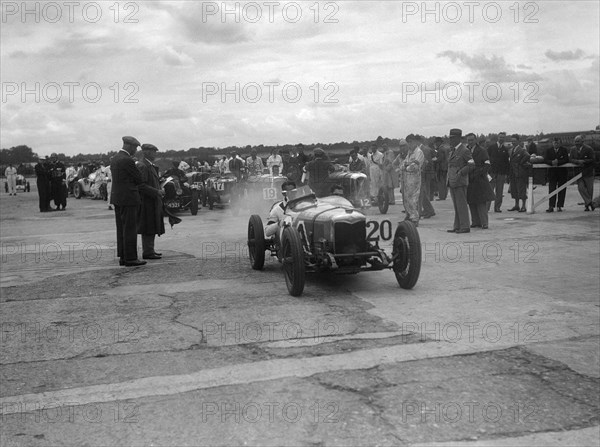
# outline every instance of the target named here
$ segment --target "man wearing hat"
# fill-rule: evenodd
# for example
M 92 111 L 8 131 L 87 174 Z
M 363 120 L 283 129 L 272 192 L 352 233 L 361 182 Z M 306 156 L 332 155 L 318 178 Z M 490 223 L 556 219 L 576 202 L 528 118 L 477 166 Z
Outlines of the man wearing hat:
M 50 193 L 56 207 L 56 210 L 65 209 L 67 202 L 67 188 L 65 183 L 66 179 L 66 166 L 58 159 L 58 155 L 53 152 L 51 156 L 52 160 L 52 165 L 50 177 L 51 177 L 51 184 Z
M 461 142 L 462 138 L 462 129 L 450 129 L 450 144 L 451 148 L 448 160 L 448 184 L 454 207 L 455 216 L 454 221 L 453 228 L 447 230 L 448 232 L 463 233 L 470 233 L 469 209 L 467 202 L 467 197 L 468 175 L 471 167 L 474 163 L 471 153 L 467 147 Z
M 570 156 L 571 162 L 582 167 L 582 177 L 577 182 L 579 192 L 584 202 L 586 211 L 594 210 L 595 206 L 593 202 L 594 165 L 594 152 L 592 148 L 584 143 L 582 135 L 579 135 L 574 138 L 575 147 L 571 149 Z
M 165 192 L 160 188 L 158 172 L 158 167 L 153 163 L 159 148 L 151 144 L 142 144 L 143 159 L 139 162 L 137 166 L 141 174 L 142 182 L 139 186 L 141 205 L 139 209 L 137 229 L 137 233 L 141 235 L 143 259 L 161 259 L 161 253 L 157 253 L 154 248 L 155 236 L 159 236 L 165 233 L 162 198 Z
M 47 212 L 55 210 L 50 205 L 50 167 L 49 158 L 45 156 L 45 160 L 39 159 L 38 163 L 34 167 L 37 179 L 37 185 L 39 200 L 39 206 L 40 212 Z
M 559 138 L 553 138 L 553 146 L 545 151 L 544 162 L 555 167 L 548 169 L 549 194 L 567 182 L 568 178 L 568 168 L 557 168 L 569 162 L 569 157 L 568 150 L 563 146 L 561 146 Z M 566 194 L 566 189 L 564 189 L 558 193 L 558 200 L 556 194 L 549 199 L 549 207 L 546 212 L 553 212 L 556 205 L 557 207 L 557 211 L 562 212 L 564 205 Z
M 324 197 L 329 195 L 331 185 L 329 181 L 329 173 L 334 171 L 333 163 L 328 159 L 323 149 L 318 147 L 314 149 L 314 159 L 305 165 L 305 169 L 308 176 L 307 184 L 310 187 L 317 197 Z
M 140 144 L 138 140 L 130 136 L 124 136 L 123 141 L 123 148 L 111 159 L 112 189 L 110 202 L 114 205 L 117 234 L 117 252 L 120 259 L 119 264 L 126 266 L 138 266 L 146 264 L 146 261 L 139 260 L 137 256 L 137 221 L 138 211 L 141 201 L 138 187 L 142 184 L 142 176 L 136 165 L 133 157 Z
M 507 211 L 513 211 L 526 212 L 527 187 L 529 176 L 529 170 L 531 166 L 530 160 L 530 156 L 525 148 L 520 142 L 520 138 L 518 134 L 514 134 L 513 138 L 515 141 L 515 146 L 511 151 L 509 160 L 510 168 L 510 187 L 511 195 L 515 201 L 515 206 Z M 522 201 L 522 205 L 519 209 L 519 201 Z
M 506 134 L 505 132 L 500 132 L 497 137 L 497 142 L 488 146 L 488 154 L 490 162 L 490 167 L 489 174 L 491 177 L 490 184 L 495 195 L 494 206 L 494 212 L 500 213 L 503 197 L 504 185 L 510 170 L 509 156 L 509 152 L 508 148 L 505 144 Z M 488 210 L 490 209 L 491 201 L 488 204 Z

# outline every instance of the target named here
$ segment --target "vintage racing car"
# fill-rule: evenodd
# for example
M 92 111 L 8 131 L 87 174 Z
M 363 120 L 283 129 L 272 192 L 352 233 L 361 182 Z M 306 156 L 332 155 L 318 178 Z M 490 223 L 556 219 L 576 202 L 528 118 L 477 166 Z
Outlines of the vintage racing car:
M 367 177 L 364 173 L 358 172 L 351 172 L 344 170 L 338 170 L 329 174 L 328 180 L 332 185 L 337 184 L 343 187 L 344 197 L 351 202 L 354 207 L 359 208 L 369 208 L 372 204 L 369 195 L 369 190 Z M 373 204 L 377 206 L 381 214 L 386 214 L 389 208 L 389 197 L 386 188 L 380 187 L 378 193 L 376 200 Z
M 193 216 L 197 215 L 199 207 L 200 193 L 202 189 L 198 182 L 194 182 L 195 177 L 187 175 L 188 179 L 187 185 L 182 183 L 176 178 L 172 176 L 163 176 L 159 179 L 161 180 L 160 187 L 165 191 L 165 195 L 163 201 L 164 206 L 171 211 L 189 210 Z
M 15 190 L 17 191 L 26 192 L 30 192 L 30 182 L 26 180 L 26 179 L 23 175 L 19 174 L 16 177 L 16 183 Z M 6 181 L 4 184 L 5 188 L 5 192 L 8 193 L 9 191 L 8 184 Z
M 100 168 L 88 175 L 88 177 L 79 179 L 75 182 L 73 182 L 73 194 L 76 199 L 79 199 L 85 196 L 94 199 L 102 200 L 106 201 L 108 199 L 107 184 L 108 179 L 106 173 Z
M 240 192 L 238 186 L 238 181 L 235 175 L 230 173 L 225 174 L 213 173 L 205 180 L 205 189 L 203 203 L 205 200 L 211 210 L 217 205 L 222 207 L 234 204 L 239 197 Z
M 364 209 L 373 206 L 377 206 L 381 214 L 386 214 L 389 208 L 389 196 L 386 188 L 380 187 L 378 191 L 378 195 L 372 203 L 369 197 L 369 190 L 368 179 L 365 173 L 357 172 L 348 172 L 346 165 L 336 165 L 336 170 L 328 175 L 327 182 L 331 187 L 338 185 L 342 186 L 344 192 L 343 194 L 346 199 L 351 202 L 354 207 Z
M 254 213 L 267 211 L 274 201 L 283 199 L 281 188 L 282 184 L 289 179 L 282 175 L 272 176 L 268 174 L 259 175 L 249 176 L 239 185 L 241 189 L 240 194 L 244 196 L 240 202 L 240 208 Z
M 289 191 L 283 222 L 280 222 L 279 231 L 272 237 L 266 239 L 262 220 L 259 215 L 251 215 L 248 225 L 248 244 L 250 261 L 253 269 L 260 270 L 264 265 L 266 251 L 277 258 L 282 263 L 288 291 L 292 296 L 299 296 L 303 292 L 306 272 L 321 272 L 325 271 L 343 274 L 352 274 L 362 271 L 392 269 L 401 288 L 410 289 L 414 287 L 419 277 L 421 265 L 421 246 L 419 234 L 415 226 L 410 221 L 402 221 L 397 227 L 393 235 L 391 256 L 378 246 L 380 241 L 388 241 L 392 239 L 392 223 L 388 220 L 367 222 L 365 215 L 353 207 L 349 201 L 341 196 L 331 196 L 317 199 L 308 186 Z

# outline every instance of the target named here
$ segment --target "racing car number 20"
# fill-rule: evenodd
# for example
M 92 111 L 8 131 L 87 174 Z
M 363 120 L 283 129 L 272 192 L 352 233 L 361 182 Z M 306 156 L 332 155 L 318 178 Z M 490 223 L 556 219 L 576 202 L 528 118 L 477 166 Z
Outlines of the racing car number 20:
M 372 242 L 376 242 L 380 240 L 387 241 L 392 240 L 392 225 L 391 221 L 387 220 L 382 220 L 381 222 L 374 220 L 366 222 L 367 234 L 367 241 Z

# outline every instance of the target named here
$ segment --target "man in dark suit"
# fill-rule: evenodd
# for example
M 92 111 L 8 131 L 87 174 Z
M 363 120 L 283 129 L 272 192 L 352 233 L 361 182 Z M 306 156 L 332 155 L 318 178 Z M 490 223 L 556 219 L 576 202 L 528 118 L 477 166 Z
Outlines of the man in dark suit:
M 462 137 L 462 129 L 450 129 L 450 141 L 451 149 L 448 160 L 448 184 L 450 188 L 451 197 L 453 201 L 455 216 L 453 228 L 448 230 L 448 232 L 465 233 L 470 233 L 469 211 L 467 201 L 468 174 L 470 169 L 470 166 L 474 164 L 473 159 L 469 150 L 461 141 Z
M 563 165 L 569 162 L 569 156 L 567 148 L 560 145 L 560 141 L 558 138 L 554 138 L 552 147 L 546 150 L 544 158 L 546 163 L 555 167 Z M 568 168 L 550 168 L 548 171 L 549 193 L 551 193 L 568 181 Z M 553 212 L 556 205 L 557 207 L 557 211 L 562 212 L 564 205 L 566 194 L 566 189 L 564 189 L 558 193 L 558 202 L 556 195 L 549 199 L 549 207 L 545 212 Z
M 504 145 L 506 136 L 505 132 L 500 132 L 497 138 L 497 142 L 488 146 L 488 154 L 490 162 L 490 168 L 489 173 L 491 177 L 490 185 L 495 194 L 494 207 L 494 212 L 500 213 L 503 197 L 503 193 L 506 177 L 509 173 L 510 169 L 508 148 Z M 490 209 L 491 201 L 490 201 L 487 208 Z
M 488 229 L 488 214 L 487 205 L 489 201 L 494 199 L 494 195 L 488 180 L 488 172 L 490 165 L 489 158 L 486 149 L 476 144 L 476 135 L 470 132 L 467 136 L 467 145 L 472 155 L 474 163 L 471 167 L 469 174 L 469 180 L 467 190 L 467 202 L 469 206 L 471 214 L 471 228 L 479 227 L 483 229 Z
M 146 264 L 146 261 L 140 261 L 137 257 L 137 214 L 141 202 L 138 188 L 142 183 L 142 178 L 133 158 L 132 158 L 140 144 L 138 140 L 126 135 L 123 139 L 123 147 L 111 160 L 112 189 L 111 194 L 111 202 L 114 206 L 117 232 L 117 252 L 120 259 L 119 264 L 127 266 L 138 266 Z
M 521 145 L 519 135 L 516 134 L 512 136 L 515 140 L 515 145 L 512 150 L 509 161 L 510 165 L 510 186 L 511 194 L 515 202 L 515 206 L 507 211 L 513 211 L 526 212 L 527 187 L 529 176 L 529 170 L 532 166 L 530 162 L 530 155 L 522 144 Z M 519 200 L 522 200 L 522 205 L 519 209 Z
M 331 183 L 329 180 L 329 173 L 334 171 L 333 163 L 329 160 L 322 148 L 318 147 L 314 149 L 314 159 L 306 164 L 305 168 L 308 175 L 308 185 L 318 198 L 330 195 Z
M 155 159 L 158 148 L 151 144 L 142 144 L 143 159 L 138 164 L 138 168 L 141 174 L 142 182 L 139 186 L 141 205 L 139 209 L 137 231 L 141 235 L 143 259 L 161 259 L 162 254 L 156 252 L 154 248 L 156 235 L 161 235 L 165 233 L 162 198 L 165 192 L 160 188 L 158 172 L 158 167 L 153 163 Z

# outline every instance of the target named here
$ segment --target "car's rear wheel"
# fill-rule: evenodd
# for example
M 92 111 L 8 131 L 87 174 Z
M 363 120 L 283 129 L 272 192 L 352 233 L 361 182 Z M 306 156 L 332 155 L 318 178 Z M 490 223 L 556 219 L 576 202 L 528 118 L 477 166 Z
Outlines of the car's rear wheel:
M 386 214 L 388 210 L 389 206 L 389 199 L 387 189 L 383 187 L 382 186 L 379 190 L 378 195 L 378 207 L 381 214 Z
M 302 294 L 305 282 L 305 272 L 304 255 L 301 238 L 297 230 L 290 226 L 286 226 L 283 231 L 281 243 L 281 257 L 284 273 L 289 294 L 293 296 L 298 296 Z
M 264 230 L 261 218 L 257 215 L 252 215 L 249 220 L 248 227 L 248 241 L 249 255 L 252 268 L 256 270 L 260 270 L 263 268 L 265 260 L 265 245 Z
M 205 207 L 207 206 L 207 197 L 206 190 L 204 188 L 201 190 L 202 206 Z
M 192 188 L 191 193 L 191 199 L 190 206 L 191 216 L 192 214 L 194 216 L 198 214 L 199 202 L 199 198 L 198 191 Z
M 26 190 L 26 192 L 30 192 L 30 182 L 26 182 L 25 192 Z
M 393 260 L 393 269 L 399 285 L 405 289 L 412 289 L 417 282 L 420 273 L 422 256 L 420 238 L 417 230 L 413 223 L 409 221 L 402 221 L 397 228 L 394 237 L 392 258 Z
M 74 185 L 73 190 L 73 194 L 76 199 L 80 199 L 82 197 L 83 193 L 81 184 L 78 182 L 77 181 Z

